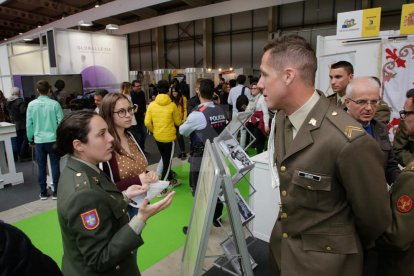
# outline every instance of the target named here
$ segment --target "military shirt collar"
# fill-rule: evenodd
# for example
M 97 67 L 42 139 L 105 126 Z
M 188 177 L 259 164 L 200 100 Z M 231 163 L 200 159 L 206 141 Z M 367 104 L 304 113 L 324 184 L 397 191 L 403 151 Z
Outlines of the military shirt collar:
M 100 172 L 99 168 L 95 165 L 91 163 L 78 158 L 72 155 L 71 157 L 76 160 L 80 162 L 85 164 L 86 165 L 91 168 L 99 174 L 100 174 Z
M 290 115 L 288 117 L 291 122 L 293 126 L 293 136 L 295 137 L 296 134 L 300 128 L 310 112 L 319 100 L 320 96 L 315 90 L 311 97 L 308 100 L 305 104 L 293 113 Z

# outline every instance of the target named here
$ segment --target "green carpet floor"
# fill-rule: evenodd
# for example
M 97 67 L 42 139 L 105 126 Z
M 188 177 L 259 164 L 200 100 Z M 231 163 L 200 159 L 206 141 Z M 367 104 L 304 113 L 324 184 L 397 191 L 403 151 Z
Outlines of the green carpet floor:
M 149 219 L 149 220 L 142 234 L 145 244 L 138 249 L 138 264 L 141 271 L 145 271 L 149 267 L 153 265 L 173 252 L 184 245 L 185 241 L 185 236 L 182 231 L 182 227 L 189 224 L 189 220 L 192 208 L 193 200 L 188 183 L 189 168 L 189 164 L 186 164 L 172 168 L 177 173 L 177 178 L 182 180 L 182 185 L 174 189 L 176 192 L 172 205 L 166 210 Z M 55 260 L 60 267 L 63 253 L 62 243 L 56 209 L 54 209 L 15 223 L 14 225 L 26 233 L 32 241 L 35 246 Z M 237 185 L 242 195 L 246 198 L 248 191 L 248 183 L 244 181 Z M 233 173 L 234 169 L 230 168 Z M 223 215 L 225 220 L 226 214 Z

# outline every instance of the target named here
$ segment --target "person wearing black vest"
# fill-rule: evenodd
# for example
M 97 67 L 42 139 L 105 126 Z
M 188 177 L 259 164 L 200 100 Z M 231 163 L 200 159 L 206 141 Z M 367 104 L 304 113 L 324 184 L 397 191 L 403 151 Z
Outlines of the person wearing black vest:
M 214 137 L 218 136 L 225 127 L 226 125 L 226 115 L 224 110 L 219 106 L 214 104 L 212 100 L 213 96 L 214 84 L 212 80 L 208 79 L 202 79 L 200 82 L 200 96 L 199 94 L 200 103 L 193 112 L 190 113 L 186 121 L 179 129 L 180 134 L 187 137 L 189 136 L 191 144 L 190 149 L 190 156 L 189 160 L 190 164 L 190 186 L 194 197 L 196 188 L 201 165 L 205 142 L 209 140 L 213 142 Z M 213 224 L 218 227 L 221 223 L 217 220 L 221 215 L 223 207 L 222 203 L 218 201 L 214 217 Z

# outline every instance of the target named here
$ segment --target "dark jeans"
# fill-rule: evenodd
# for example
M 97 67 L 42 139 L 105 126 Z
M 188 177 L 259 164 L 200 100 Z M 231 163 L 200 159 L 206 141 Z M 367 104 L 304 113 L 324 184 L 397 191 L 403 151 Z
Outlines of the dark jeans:
M 131 126 L 130 130 L 138 144 L 142 151 L 146 150 L 145 149 L 146 133 L 146 129 L 144 124 L 136 124 L 138 125 Z
M 195 196 L 197 185 L 197 183 L 200 171 L 202 160 L 203 153 L 201 152 L 192 152 L 189 160 L 190 164 L 190 179 L 189 179 L 192 195 Z M 223 208 L 224 207 L 222 202 L 221 202 L 219 198 L 217 200 L 215 212 L 213 217 L 213 221 L 217 220 L 222 214 Z
M 185 147 L 185 143 L 184 138 L 179 132 L 179 127 L 176 127 L 176 133 L 178 145 L 179 145 L 180 153 L 186 153 Z
M 165 143 L 156 141 L 157 146 L 161 156 L 163 164 L 163 168 L 161 178 L 159 179 L 164 180 L 165 177 L 170 168 L 171 155 L 172 147 L 172 142 L 169 142 Z
M 51 170 L 53 182 L 54 192 L 57 192 L 58 187 L 58 183 L 60 175 L 60 168 L 59 161 L 60 163 L 60 158 L 53 149 L 54 141 L 49 143 L 35 143 L 35 154 L 36 160 L 38 167 L 38 182 L 40 186 L 40 192 L 43 194 L 47 192 L 46 178 L 47 174 L 47 155 L 49 155 L 50 159 Z
M 16 143 L 17 149 L 15 157 L 19 156 L 17 157 L 25 158 L 29 156 L 28 145 L 28 141 L 26 133 L 26 129 L 22 129 L 20 130 L 16 130 L 17 137 L 16 138 Z

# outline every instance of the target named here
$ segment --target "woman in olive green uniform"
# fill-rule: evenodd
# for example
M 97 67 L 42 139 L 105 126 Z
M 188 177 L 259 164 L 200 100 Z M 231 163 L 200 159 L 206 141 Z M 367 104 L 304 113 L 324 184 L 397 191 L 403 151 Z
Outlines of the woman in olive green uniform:
M 136 216 L 129 220 L 126 210 L 130 199 L 145 191 L 139 185 L 133 185 L 123 192 L 118 191 L 115 185 L 96 167 L 99 162 L 107 161 L 111 158 L 113 137 L 108 133 L 107 125 L 103 119 L 94 112 L 80 111 L 70 115 L 63 120 L 57 130 L 57 136 L 56 147 L 60 154 L 69 154 L 68 162 L 60 177 L 57 208 L 64 250 L 62 265 L 63 275 L 140 275 L 136 260 L 132 252 L 143 244 L 140 234 L 147 219 L 170 205 L 173 195 L 169 195 L 164 199 L 154 204 L 148 205 L 148 199 L 145 200 Z

